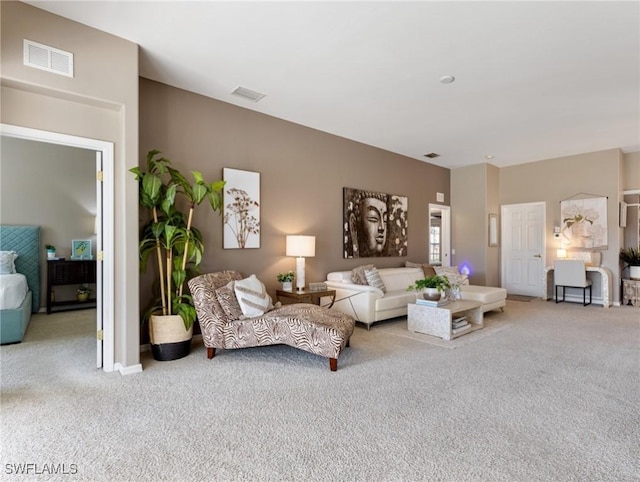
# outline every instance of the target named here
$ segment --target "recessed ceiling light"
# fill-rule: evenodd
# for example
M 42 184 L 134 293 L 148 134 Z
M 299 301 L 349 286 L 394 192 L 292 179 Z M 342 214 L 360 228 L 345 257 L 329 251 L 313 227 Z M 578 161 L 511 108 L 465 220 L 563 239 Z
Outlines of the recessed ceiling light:
M 491 154 L 487 154 L 486 156 L 485 154 L 485 159 L 490 160 L 494 158 L 495 157 Z
M 446 75 L 440 78 L 440 82 L 444 84 L 449 84 L 455 81 L 455 77 L 452 75 Z

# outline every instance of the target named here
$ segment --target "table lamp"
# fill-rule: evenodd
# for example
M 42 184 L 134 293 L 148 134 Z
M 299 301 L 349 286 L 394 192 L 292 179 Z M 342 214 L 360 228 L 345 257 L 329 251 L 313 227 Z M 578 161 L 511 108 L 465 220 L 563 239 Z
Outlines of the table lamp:
M 286 256 L 296 256 L 296 286 L 299 292 L 304 291 L 305 281 L 305 257 L 315 257 L 315 236 L 295 235 L 286 235 Z

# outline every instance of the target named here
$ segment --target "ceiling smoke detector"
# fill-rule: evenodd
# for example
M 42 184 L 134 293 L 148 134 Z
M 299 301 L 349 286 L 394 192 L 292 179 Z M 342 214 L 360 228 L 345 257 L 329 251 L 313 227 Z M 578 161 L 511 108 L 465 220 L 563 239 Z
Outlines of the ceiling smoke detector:
M 254 102 L 258 102 L 267 95 L 241 86 L 239 86 L 230 93 L 249 100 Z
M 455 81 L 455 77 L 452 75 L 446 75 L 440 78 L 440 82 L 444 84 L 449 84 Z
M 432 152 L 424 155 L 424 157 L 426 157 L 432 159 L 439 157 L 440 157 L 440 154 L 439 154 Z

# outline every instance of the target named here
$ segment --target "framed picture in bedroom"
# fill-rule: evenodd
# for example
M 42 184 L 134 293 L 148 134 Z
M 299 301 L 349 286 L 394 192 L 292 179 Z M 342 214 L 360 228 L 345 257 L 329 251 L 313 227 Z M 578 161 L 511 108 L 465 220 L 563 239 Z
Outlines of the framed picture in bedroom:
M 89 260 L 93 259 L 91 252 L 91 240 L 72 240 L 72 244 L 71 257 L 72 260 Z

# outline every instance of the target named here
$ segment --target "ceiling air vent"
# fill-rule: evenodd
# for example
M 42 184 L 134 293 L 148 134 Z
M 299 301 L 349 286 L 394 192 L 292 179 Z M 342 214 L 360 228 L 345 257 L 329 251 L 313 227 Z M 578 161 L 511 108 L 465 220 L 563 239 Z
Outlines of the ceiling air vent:
M 440 154 L 439 154 L 432 152 L 424 155 L 424 157 L 426 157 L 432 159 L 439 157 L 440 157 Z
M 239 86 L 234 90 L 233 90 L 231 94 L 248 99 L 254 102 L 258 102 L 267 95 L 263 94 L 244 87 Z
M 65 51 L 24 39 L 24 65 L 36 68 L 68 77 L 73 77 L 73 54 Z

